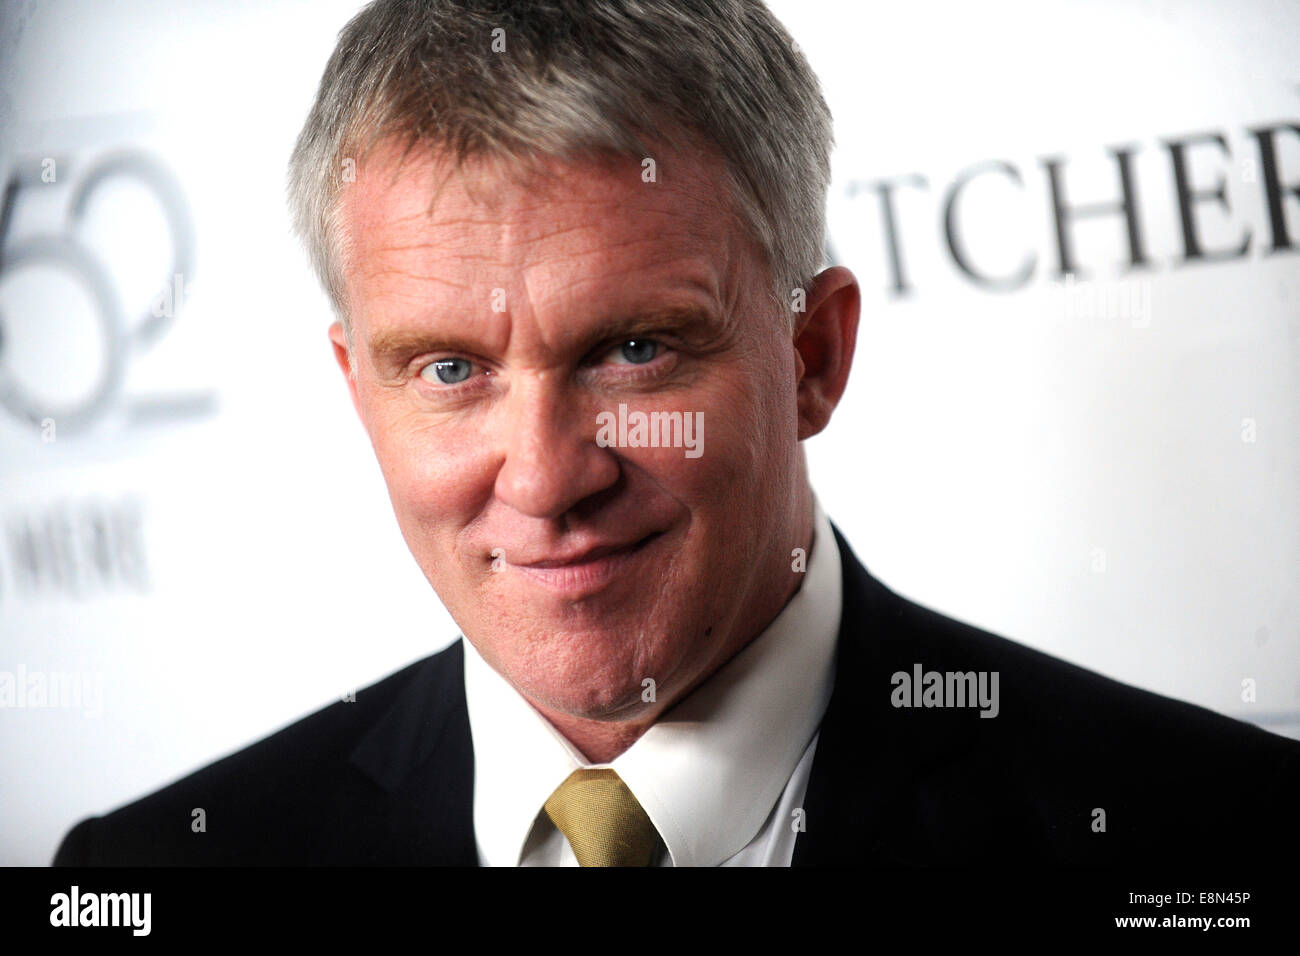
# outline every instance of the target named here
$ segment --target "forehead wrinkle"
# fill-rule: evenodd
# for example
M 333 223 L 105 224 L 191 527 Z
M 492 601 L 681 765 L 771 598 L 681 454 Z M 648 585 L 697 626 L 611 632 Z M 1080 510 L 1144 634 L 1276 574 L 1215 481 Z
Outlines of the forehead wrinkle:
M 395 253 L 399 254 L 424 250 L 424 251 L 440 253 L 442 258 L 453 257 L 461 261 L 472 262 L 481 261 L 499 263 L 499 257 L 491 253 L 478 253 L 466 251 L 461 246 L 454 246 L 449 249 L 443 248 L 448 244 L 431 242 L 414 242 L 405 244 L 399 243 L 388 244 L 381 247 L 374 247 L 371 251 L 378 254 L 389 253 Z
M 499 225 L 535 212 L 550 213 L 558 206 L 593 207 L 601 214 L 570 226 L 539 234 L 543 237 L 603 221 L 605 210 L 611 202 L 634 207 L 643 213 L 676 219 L 686 210 L 691 212 L 704 211 L 724 221 L 736 220 L 734 210 L 719 190 L 724 184 L 710 169 L 703 171 L 688 168 L 680 183 L 645 184 L 610 175 L 608 168 L 600 164 L 564 163 L 549 174 L 538 173 L 523 182 L 496 180 L 491 167 L 484 169 L 461 166 L 457 172 L 464 184 L 460 193 L 438 193 L 424 203 L 423 212 L 429 214 L 448 208 L 456 208 L 460 215 L 432 216 L 436 224 Z M 637 202 L 638 197 L 651 197 L 659 190 L 670 192 L 677 202 L 666 206 L 655 201 Z M 468 210 L 483 210 L 497 213 L 481 219 Z M 587 184 L 582 192 L 574 192 L 574 179 Z
M 730 332 L 734 323 L 723 297 L 728 281 L 727 273 L 734 260 L 734 242 L 715 243 L 689 235 L 678 244 L 663 247 L 663 237 L 636 234 L 583 249 L 543 249 L 515 273 L 525 292 L 527 314 L 534 317 L 552 312 L 581 315 L 591 319 L 575 330 L 576 322 L 560 322 L 550 334 L 541 322 L 538 334 L 551 348 L 559 348 L 561 340 L 598 336 L 601 325 L 617 321 L 619 311 L 652 312 L 660 303 L 630 300 L 626 306 L 616 304 L 618 291 L 635 287 L 646 271 L 646 261 L 627 256 L 604 259 L 611 249 L 625 249 L 647 244 L 660 253 L 652 260 L 652 267 L 663 270 L 668 295 L 680 302 L 683 290 L 694 289 L 703 293 L 709 309 Z M 558 261 L 566 266 L 594 257 L 599 260 L 600 269 L 565 268 L 558 278 L 546 271 Z M 606 303 L 594 314 L 586 309 L 569 307 L 569 302 Z
M 363 266 L 357 269 L 363 279 L 372 280 L 395 276 L 418 283 L 428 282 L 446 286 L 461 292 L 470 292 L 470 287 L 439 275 L 431 273 L 416 273 L 407 268 L 394 264 L 381 264 L 372 259 L 368 267 Z M 384 295 L 401 295 L 400 290 L 391 288 L 384 290 Z

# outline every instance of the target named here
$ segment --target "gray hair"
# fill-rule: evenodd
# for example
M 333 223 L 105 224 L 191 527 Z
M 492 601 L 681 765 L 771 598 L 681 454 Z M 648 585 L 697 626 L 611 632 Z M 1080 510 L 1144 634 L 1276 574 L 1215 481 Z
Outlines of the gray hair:
M 339 194 L 359 158 L 390 135 L 451 152 L 458 163 L 477 155 L 524 162 L 539 157 L 573 158 L 608 153 L 641 158 L 653 155 L 647 141 L 709 144 L 723 161 L 725 186 L 733 208 L 765 254 L 776 306 L 789 314 L 793 289 L 806 288 L 823 263 L 826 196 L 830 178 L 831 118 L 814 73 L 788 32 L 759 0 L 373 0 L 346 25 L 324 72 L 313 107 L 295 145 L 289 168 L 289 198 L 294 226 L 351 342 L 344 278 L 347 237 L 340 235 Z

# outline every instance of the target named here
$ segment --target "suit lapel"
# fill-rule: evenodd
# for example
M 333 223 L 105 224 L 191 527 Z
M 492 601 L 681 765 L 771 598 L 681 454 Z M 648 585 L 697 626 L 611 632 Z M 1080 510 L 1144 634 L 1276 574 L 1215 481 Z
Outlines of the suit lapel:
M 890 830 L 891 821 L 907 816 L 900 809 L 915 800 L 915 783 L 924 768 L 944 759 L 947 751 L 967 745 L 966 730 L 936 735 L 931 727 L 892 708 L 890 675 L 900 669 L 910 669 L 917 652 L 901 622 L 902 602 L 862 567 L 838 529 L 833 529 L 840 552 L 843 578 L 843 607 L 836 654 L 836 671 L 831 700 L 820 726 L 818 742 L 804 803 L 806 831 L 799 835 L 791 864 L 797 866 L 848 865 L 909 865 L 919 862 L 925 850 L 917 845 L 918 858 L 910 858 L 909 843 Z
M 474 762 L 463 680 L 463 645 L 459 639 L 443 651 L 427 659 L 389 709 L 354 749 L 350 761 L 376 784 L 379 791 L 368 819 L 357 821 L 373 849 L 369 852 L 370 862 L 383 864 L 478 865 L 472 810 Z

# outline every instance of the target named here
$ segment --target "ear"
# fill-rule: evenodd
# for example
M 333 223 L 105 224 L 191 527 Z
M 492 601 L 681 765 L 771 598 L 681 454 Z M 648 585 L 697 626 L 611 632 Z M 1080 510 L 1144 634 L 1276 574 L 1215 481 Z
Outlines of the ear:
M 354 408 L 360 418 L 360 411 L 355 374 L 349 343 L 341 323 L 337 321 L 329 327 L 329 337 L 332 343 L 335 358 L 343 373 L 349 389 Z
M 818 433 L 825 428 L 846 387 L 852 362 L 860 312 L 860 290 L 855 277 L 846 267 L 834 266 L 823 271 L 814 279 L 806 297 L 806 310 L 798 319 L 793 341 L 796 358 L 798 427 L 798 437 L 801 441 Z

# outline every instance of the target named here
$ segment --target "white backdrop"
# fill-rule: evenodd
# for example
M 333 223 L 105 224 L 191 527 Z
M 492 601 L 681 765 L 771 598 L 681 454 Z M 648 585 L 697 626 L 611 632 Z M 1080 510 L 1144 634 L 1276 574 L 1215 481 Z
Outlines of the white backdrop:
M 1285 2 L 892 4 L 773 2 L 821 77 L 837 124 L 830 244 L 863 282 L 864 308 L 853 381 L 831 428 L 808 444 L 815 488 L 868 567 L 894 589 L 935 609 L 1136 684 L 1300 737 L 1300 246 L 1278 250 L 1270 186 L 1292 245 L 1300 243 L 1300 9 Z M 456 631 L 401 542 L 380 475 L 327 346 L 328 308 L 287 228 L 283 167 L 335 37 L 357 2 L 8 2 L 0 29 L 0 176 L 18 184 L 0 250 L 0 864 L 43 864 L 77 818 L 111 809 L 445 645 Z M 1132 269 L 1125 215 L 1114 210 L 1066 222 L 1075 273 L 1061 277 L 1048 164 L 1053 162 L 1069 207 L 1118 201 L 1120 150 L 1127 156 L 1143 268 Z M 1188 258 L 1173 158 L 1181 148 L 1194 242 L 1232 258 Z M 195 247 L 178 283 L 173 274 L 175 216 L 191 222 Z M 41 702 L 33 687 L 75 676 L 77 695 Z M 957 261 L 1007 287 L 973 282 Z

